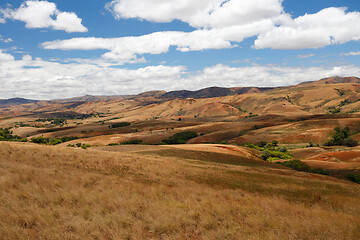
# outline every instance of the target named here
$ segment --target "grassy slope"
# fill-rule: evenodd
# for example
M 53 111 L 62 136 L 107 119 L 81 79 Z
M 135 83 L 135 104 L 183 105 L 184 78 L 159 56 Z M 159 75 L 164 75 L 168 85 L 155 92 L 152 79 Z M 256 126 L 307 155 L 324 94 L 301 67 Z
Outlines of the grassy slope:
M 97 150 L 66 149 L 61 147 L 49 147 L 17 143 L 0 143 L 0 235 L 2 239 L 206 239 L 360 239 L 360 189 L 358 185 L 323 177 L 263 166 L 234 166 L 162 156 L 115 152 L 105 152 Z

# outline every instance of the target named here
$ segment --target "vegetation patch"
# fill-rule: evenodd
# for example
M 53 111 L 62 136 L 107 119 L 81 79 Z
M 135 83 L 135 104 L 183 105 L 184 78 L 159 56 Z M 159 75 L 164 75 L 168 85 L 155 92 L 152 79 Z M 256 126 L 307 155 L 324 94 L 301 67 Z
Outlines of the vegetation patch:
M 268 162 L 284 159 L 292 159 L 292 158 L 288 153 L 287 148 L 283 146 L 278 147 L 278 141 L 275 140 L 271 142 L 273 143 L 267 143 L 266 141 L 262 141 L 257 144 L 246 143 L 243 147 L 247 147 L 259 150 L 261 153 L 260 158 L 261 158 L 266 161 L 270 161 Z
M 299 160 L 289 160 L 291 161 L 279 162 L 277 163 L 284 166 L 291 168 L 297 171 L 310 172 L 311 169 L 309 165 Z
M 111 128 L 117 128 L 129 126 L 132 124 L 128 122 L 118 122 L 120 123 L 115 123 L 111 125 Z
M 339 127 L 335 127 L 337 128 L 334 128 L 334 132 L 332 136 L 332 139 L 328 141 L 323 145 L 328 146 L 343 146 L 354 147 L 358 145 L 358 141 L 354 140 L 351 138 L 350 129 L 347 127 L 341 130 Z
M 139 139 L 133 139 L 135 140 L 122 141 L 124 142 L 116 143 L 112 143 L 108 144 L 108 146 L 112 146 L 123 145 L 138 145 L 143 143 L 143 141 Z
M 195 132 L 191 131 L 184 131 L 186 132 L 182 132 L 174 134 L 174 135 L 167 139 L 162 141 L 163 143 L 168 144 L 183 144 L 187 143 L 187 141 L 198 136 L 199 135 Z
M 86 149 L 92 146 L 89 144 L 79 143 L 75 143 L 77 144 L 70 144 L 66 146 L 69 147 L 76 147 L 84 149 Z
M 2 129 L 4 128 L 0 128 L 0 141 L 20 141 L 24 142 L 28 140 L 26 139 L 21 139 L 21 137 L 16 135 L 13 135 L 11 130 L 8 128 Z
M 57 145 L 66 142 L 78 139 L 78 137 L 74 136 L 69 137 L 55 138 L 46 138 L 42 136 L 38 137 L 33 137 L 31 140 L 32 143 L 42 144 L 49 145 Z
M 353 182 L 360 184 L 360 174 L 356 173 L 350 173 L 346 175 L 346 179 L 347 179 Z

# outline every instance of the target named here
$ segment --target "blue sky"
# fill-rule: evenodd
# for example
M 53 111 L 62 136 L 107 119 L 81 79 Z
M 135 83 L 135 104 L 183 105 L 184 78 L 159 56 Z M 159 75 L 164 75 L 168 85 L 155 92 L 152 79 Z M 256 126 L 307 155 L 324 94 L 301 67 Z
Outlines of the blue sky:
M 2 85 L 0 92 L 0 98 L 23 97 L 38 99 L 49 99 L 73 97 L 87 94 L 98 95 L 110 95 L 133 94 L 151 90 L 170 90 L 187 89 L 192 90 L 213 86 L 233 87 L 238 86 L 270 86 L 289 85 L 336 75 L 343 76 L 360 76 L 360 2 L 355 0 L 226 0 L 112 0 L 71 0 L 33 1 L 7 0 L 0 2 L 0 81 Z

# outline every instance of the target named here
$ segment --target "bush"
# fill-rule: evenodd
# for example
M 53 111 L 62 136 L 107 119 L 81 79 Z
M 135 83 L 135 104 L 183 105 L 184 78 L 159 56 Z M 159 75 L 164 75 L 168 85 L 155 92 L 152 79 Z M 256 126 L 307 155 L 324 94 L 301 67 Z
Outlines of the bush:
M 47 144 L 52 145 L 56 145 L 62 143 L 61 139 L 51 139 L 49 143 Z
M 111 143 L 106 146 L 116 146 L 120 144 L 118 143 Z
M 162 141 L 163 143 L 168 144 L 183 144 L 187 143 L 187 141 L 198 136 L 199 135 L 195 132 L 191 131 L 185 131 L 187 132 L 183 132 L 177 133 L 172 136 L 168 139 Z
M 286 153 L 279 151 L 275 150 L 265 149 L 260 156 L 263 160 L 268 161 L 273 161 L 283 159 L 291 159 L 292 157 Z
M 279 149 L 280 152 L 287 152 L 287 148 L 285 146 L 281 146 Z
M 299 160 L 289 160 L 291 161 L 280 162 L 278 163 L 286 167 L 292 168 L 293 169 L 297 171 L 309 172 L 312 169 L 306 163 L 302 162 Z
M 6 129 L 0 128 L 0 141 L 18 141 L 22 139 L 20 137 L 16 135 L 12 135 L 12 130 L 11 132 L 10 128 L 4 128 Z
M 327 146 L 346 145 L 352 146 L 356 146 L 358 145 L 357 141 L 356 141 L 351 138 L 350 137 L 350 129 L 347 127 L 341 130 L 339 127 L 335 127 L 337 128 L 334 128 L 335 133 L 333 133 L 332 138 L 332 139 L 328 141 L 323 145 Z
M 350 180 L 350 181 L 360 184 L 360 174 L 354 173 L 350 173 L 346 175 L 346 179 Z
M 92 146 L 89 144 L 82 144 L 81 147 L 82 149 L 86 149 Z
M 42 136 L 38 137 L 37 138 L 35 137 L 31 138 L 31 142 L 33 143 L 40 144 L 48 144 L 50 142 L 50 138 L 45 138 Z
M 42 136 L 38 137 L 33 137 L 31 140 L 32 143 L 42 144 L 51 145 L 56 145 L 64 142 L 71 141 L 79 138 L 77 137 L 63 137 L 59 139 L 60 138 L 45 138 Z
M 132 124 L 128 122 L 120 122 L 118 123 L 113 124 L 112 123 L 111 128 L 117 128 L 129 126 Z
M 268 143 L 266 141 L 262 141 L 257 144 L 259 147 L 265 147 Z
M 259 146 L 251 143 L 246 143 L 242 146 L 254 149 L 260 150 Z
M 352 147 L 358 146 L 358 141 L 354 140 L 351 138 L 346 138 L 343 143 L 345 146 Z
M 311 172 L 312 173 L 324 175 L 330 175 L 330 173 L 328 171 L 321 168 L 315 168 L 317 169 L 312 169 Z
M 142 140 L 137 139 L 133 139 L 135 140 L 124 141 L 119 144 L 124 145 L 135 145 L 143 143 L 142 142 Z

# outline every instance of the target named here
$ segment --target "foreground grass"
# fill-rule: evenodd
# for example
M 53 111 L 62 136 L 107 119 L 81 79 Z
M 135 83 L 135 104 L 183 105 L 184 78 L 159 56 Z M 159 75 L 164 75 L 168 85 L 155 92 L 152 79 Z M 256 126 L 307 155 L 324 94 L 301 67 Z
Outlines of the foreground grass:
M 69 149 L 17 143 L 0 143 L 0 239 L 360 239 L 360 189 L 358 185 L 334 180 L 330 178 L 303 173 L 266 167 L 235 166 L 185 160 L 175 157 L 153 156 L 105 152 L 94 150 Z

